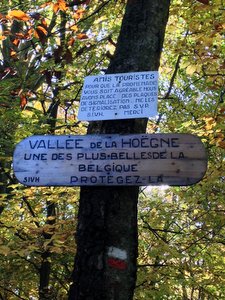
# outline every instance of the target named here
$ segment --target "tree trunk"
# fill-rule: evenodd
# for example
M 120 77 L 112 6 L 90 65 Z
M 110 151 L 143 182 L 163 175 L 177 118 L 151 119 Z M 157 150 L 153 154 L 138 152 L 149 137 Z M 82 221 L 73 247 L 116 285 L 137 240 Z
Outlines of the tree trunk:
M 52 288 L 51 290 L 49 285 L 50 281 L 51 270 L 52 266 L 51 259 L 52 254 L 48 248 L 52 246 L 52 242 L 50 242 L 46 250 L 42 253 L 41 257 L 41 261 L 39 275 L 39 300 L 46 300 L 50 299 L 53 300 L 53 296 L 54 292 Z M 58 88 L 56 84 L 56 88 L 52 91 L 54 96 L 51 104 L 48 110 L 48 116 L 47 123 L 49 126 L 49 134 L 54 135 L 55 131 L 57 115 L 58 113 L 59 101 L 57 101 L 58 92 Z M 46 212 L 47 210 L 46 219 L 46 225 L 50 225 L 54 227 L 56 220 L 55 221 L 56 213 L 56 203 L 51 201 L 46 201 Z M 43 237 L 45 242 L 50 241 L 53 235 L 55 230 L 53 228 L 48 232 L 43 232 Z
M 118 187 L 82 187 L 81 190 L 76 239 L 77 243 L 77 251 L 71 287 L 68 300 L 132 300 L 136 279 L 136 263 L 138 252 L 137 213 L 137 205 L 139 189 L 133 186 L 120 186 Z M 170 0 L 128 0 L 115 54 L 107 70 L 107 74 L 158 70 L 160 57 L 164 38 L 165 28 L 168 19 Z M 144 133 L 146 129 L 147 119 L 128 119 L 97 122 L 91 122 L 88 129 L 88 133 Z
M 53 291 L 49 287 L 51 268 L 51 261 L 50 263 L 51 256 L 51 252 L 47 249 L 42 253 L 41 258 L 41 263 L 39 273 L 40 278 L 39 287 L 39 300 L 46 300 L 50 299 L 53 300 L 53 294 L 52 296 Z M 55 203 L 51 202 L 52 201 L 47 201 L 46 203 L 47 209 L 46 220 L 46 224 L 49 225 L 54 226 L 55 224 L 56 208 Z M 51 232 L 48 228 L 48 232 L 43 232 L 43 235 L 45 242 L 49 240 L 50 241 L 52 237 L 54 234 L 54 230 L 52 227 Z M 48 247 L 52 246 L 52 242 L 50 242 L 49 241 Z M 48 218 L 53 217 L 52 220 Z

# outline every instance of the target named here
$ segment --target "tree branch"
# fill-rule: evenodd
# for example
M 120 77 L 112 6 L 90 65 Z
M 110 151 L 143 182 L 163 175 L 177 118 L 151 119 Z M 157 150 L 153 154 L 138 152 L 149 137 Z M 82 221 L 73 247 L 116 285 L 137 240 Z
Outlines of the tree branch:
M 19 299 L 24 300 L 28 300 L 18 295 L 13 291 L 7 288 L 0 285 L 0 288 L 4 290 L 5 291 L 6 291 L 12 294 Z
M 27 206 L 29 211 L 33 218 L 36 218 L 36 216 L 30 204 L 27 199 L 27 197 L 23 197 L 23 200 Z M 36 221 L 34 221 L 35 225 L 39 228 L 40 226 L 38 222 Z
M 172 77 L 171 76 L 169 87 L 167 92 L 164 96 L 163 99 L 168 99 L 171 93 L 172 89 L 173 88 L 175 79 L 177 75 L 179 69 L 182 56 L 180 53 L 179 55 L 176 62 L 174 71 Z M 161 115 L 160 113 L 157 122 L 156 120 L 156 124 L 157 126 L 160 122 L 162 118 L 163 114 L 162 112 Z

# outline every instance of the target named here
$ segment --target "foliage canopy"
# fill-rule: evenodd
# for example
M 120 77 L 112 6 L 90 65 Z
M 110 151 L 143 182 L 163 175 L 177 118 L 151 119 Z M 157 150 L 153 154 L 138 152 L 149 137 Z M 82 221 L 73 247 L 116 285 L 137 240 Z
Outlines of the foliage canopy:
M 90 74 L 104 73 L 114 52 L 126 1 L 122 0 L 72 0 L 36 1 L 2 0 L 0 6 L 0 191 L 0 299 L 40 299 L 47 296 L 51 299 L 65 299 L 69 288 L 75 250 L 74 233 L 77 217 L 78 194 L 79 190 L 75 188 L 27 188 L 17 183 L 12 172 L 12 155 L 14 147 L 21 139 L 34 134 L 85 134 L 87 124 L 76 120 L 80 94 L 84 77 Z M 203 181 L 194 186 L 183 188 L 143 188 L 140 193 L 139 206 L 139 253 L 138 278 L 135 299 L 209 299 L 223 299 L 225 295 L 223 276 L 224 268 L 224 192 L 225 106 L 224 102 L 225 88 L 225 45 L 224 0 L 205 1 L 183 0 L 172 1 L 160 69 L 159 116 L 148 121 L 148 132 L 174 132 L 191 133 L 200 136 L 208 152 L 208 171 Z

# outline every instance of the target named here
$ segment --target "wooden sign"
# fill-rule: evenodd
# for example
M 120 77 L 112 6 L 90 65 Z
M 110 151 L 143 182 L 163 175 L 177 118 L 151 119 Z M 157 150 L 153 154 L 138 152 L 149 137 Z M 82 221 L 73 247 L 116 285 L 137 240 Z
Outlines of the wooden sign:
M 13 160 L 13 166 L 15 174 L 19 182 L 28 186 L 68 186 L 109 185 L 113 186 L 132 185 L 140 186 L 155 185 L 173 185 L 177 186 L 190 185 L 200 181 L 206 172 L 207 164 L 206 153 L 203 145 L 198 137 L 188 134 L 137 134 L 135 135 L 101 135 L 67 136 L 32 136 L 20 142 L 15 149 Z
M 124 73 L 93 76 L 87 76 L 85 79 L 80 101 L 78 119 L 87 121 L 102 120 L 119 119 L 142 118 L 146 118 L 154 116 L 157 114 L 158 81 L 158 71 L 149 71 L 147 72 Z

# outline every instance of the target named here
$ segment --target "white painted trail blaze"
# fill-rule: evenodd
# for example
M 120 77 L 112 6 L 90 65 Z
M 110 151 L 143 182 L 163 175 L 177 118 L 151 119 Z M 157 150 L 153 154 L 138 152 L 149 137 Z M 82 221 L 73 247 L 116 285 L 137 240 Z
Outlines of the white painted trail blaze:
M 127 252 L 124 250 L 120 249 L 116 247 L 111 246 L 111 247 L 108 248 L 108 256 L 111 257 L 116 258 L 122 260 L 127 260 Z

